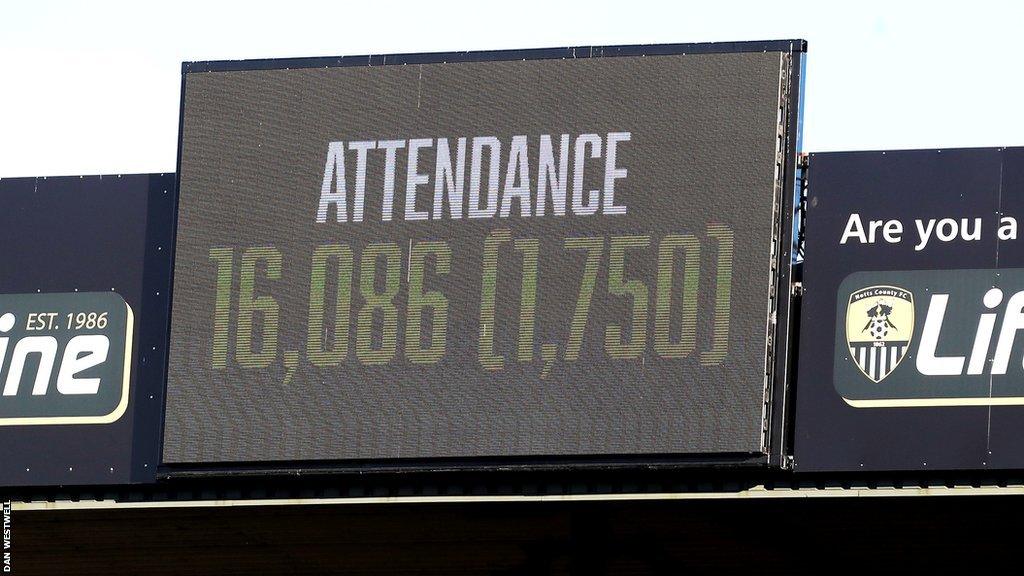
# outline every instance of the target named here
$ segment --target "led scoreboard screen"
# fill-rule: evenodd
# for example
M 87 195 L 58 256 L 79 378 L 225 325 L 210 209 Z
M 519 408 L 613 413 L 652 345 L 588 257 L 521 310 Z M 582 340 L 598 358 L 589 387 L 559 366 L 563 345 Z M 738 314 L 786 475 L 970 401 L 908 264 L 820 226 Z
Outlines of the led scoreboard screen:
M 540 52 L 185 64 L 180 152 L 179 197 L 164 445 L 166 463 L 734 453 L 765 453 L 765 412 L 773 362 L 768 340 L 775 303 L 777 250 L 789 240 L 781 224 L 793 50 L 790 43 L 768 46 L 633 47 L 574 58 Z

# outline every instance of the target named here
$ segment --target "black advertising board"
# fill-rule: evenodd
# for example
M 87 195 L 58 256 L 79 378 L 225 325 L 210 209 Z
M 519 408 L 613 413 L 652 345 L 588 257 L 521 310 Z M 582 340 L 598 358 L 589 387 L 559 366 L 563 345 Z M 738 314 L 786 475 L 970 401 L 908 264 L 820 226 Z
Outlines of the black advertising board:
M 1024 339 L 1017 334 L 1024 326 L 1024 242 L 1019 236 L 1018 222 L 1024 215 L 1024 148 L 815 153 L 810 158 L 796 415 L 795 464 L 798 471 L 1001 469 L 1024 467 L 1019 431 L 1024 428 Z
M 0 179 L 0 377 L 0 486 L 118 484 L 154 481 L 159 458 L 170 265 L 169 253 L 174 201 L 174 174 Z
M 770 446 L 769 411 L 776 360 L 771 342 L 786 342 L 786 329 L 772 320 L 788 314 L 791 195 L 802 41 L 788 42 L 588 48 L 531 51 L 185 64 L 179 161 L 179 196 L 163 461 L 167 464 L 590 456 L 637 457 L 728 455 L 765 462 Z

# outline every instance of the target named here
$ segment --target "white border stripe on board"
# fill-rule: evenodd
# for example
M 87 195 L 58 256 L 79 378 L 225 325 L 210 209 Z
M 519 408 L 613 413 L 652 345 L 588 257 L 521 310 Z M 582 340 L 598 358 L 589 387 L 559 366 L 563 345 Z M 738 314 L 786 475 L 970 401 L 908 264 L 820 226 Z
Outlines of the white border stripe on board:
M 13 511 L 34 511 L 57 510 L 180 508 L 268 506 L 413 504 L 535 502 L 586 502 L 609 501 L 690 500 L 805 498 L 952 496 L 1024 495 L 1024 486 L 1011 486 L 975 487 L 971 486 L 914 488 L 881 488 L 769 489 L 760 486 L 747 490 L 731 492 L 698 492 L 633 494 L 556 495 L 460 496 L 428 496 L 321 498 L 241 500 L 208 500 L 157 502 L 118 502 L 110 500 L 38 502 L 12 502 Z

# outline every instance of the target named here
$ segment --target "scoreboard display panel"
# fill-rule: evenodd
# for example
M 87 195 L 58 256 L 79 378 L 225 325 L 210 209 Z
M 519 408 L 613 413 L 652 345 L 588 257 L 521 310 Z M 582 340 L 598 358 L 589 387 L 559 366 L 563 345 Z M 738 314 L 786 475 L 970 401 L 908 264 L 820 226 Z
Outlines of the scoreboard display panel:
M 779 250 L 790 241 L 782 221 L 794 95 L 789 81 L 803 44 L 783 43 L 665 46 L 548 51 L 185 64 L 184 71 L 177 222 L 163 462 L 174 463 L 724 454 L 765 454 L 767 402 L 774 362 L 770 342 L 777 299 Z

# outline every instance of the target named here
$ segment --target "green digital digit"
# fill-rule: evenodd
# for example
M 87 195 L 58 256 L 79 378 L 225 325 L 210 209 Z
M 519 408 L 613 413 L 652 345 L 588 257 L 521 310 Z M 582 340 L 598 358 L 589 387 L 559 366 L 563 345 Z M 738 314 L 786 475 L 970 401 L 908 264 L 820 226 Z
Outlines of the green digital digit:
M 584 334 L 588 319 L 591 302 L 596 283 L 597 274 L 604 245 L 604 238 L 600 237 L 565 238 L 565 248 L 573 250 L 586 250 L 587 254 L 580 284 L 580 288 L 571 323 L 569 337 L 564 356 L 565 360 L 570 361 L 578 360 Z
M 632 319 L 629 340 L 623 340 L 623 328 L 618 325 L 607 325 L 605 336 L 605 348 L 610 357 L 616 359 L 628 359 L 641 357 L 646 346 L 647 315 L 649 294 L 648 287 L 639 280 L 625 280 L 625 250 L 648 247 L 650 243 L 650 236 L 617 236 L 610 239 L 608 289 L 610 294 L 620 296 L 629 296 L 632 300 Z
M 424 271 L 426 256 L 434 255 L 434 270 L 437 275 L 446 275 L 450 272 L 452 255 L 450 247 L 443 241 L 418 242 L 411 249 L 409 268 L 409 287 L 406 332 L 406 355 L 412 363 L 423 364 L 435 364 L 444 356 L 446 343 L 448 318 L 448 301 L 440 291 L 424 291 Z M 432 313 L 432 328 L 429 347 L 424 348 L 421 343 L 423 310 L 430 309 Z
M 400 287 L 401 249 L 394 243 L 369 244 L 362 253 L 360 268 L 360 291 L 365 303 L 358 314 L 356 336 L 356 354 L 358 359 L 365 364 L 370 365 L 386 364 L 394 357 L 397 344 L 397 335 L 398 313 L 394 301 Z M 374 322 L 375 311 L 380 311 L 382 318 L 382 327 L 381 348 L 373 348 L 372 330 Z M 382 255 L 385 260 L 385 288 L 379 293 L 376 288 L 376 277 L 378 261 Z
M 347 353 L 349 340 L 351 297 L 354 264 L 352 251 L 347 245 L 339 244 L 319 245 L 313 252 L 311 271 L 307 333 L 307 355 L 310 362 L 319 367 L 339 366 Z M 334 337 L 331 347 L 326 346 L 325 316 L 327 264 L 333 260 L 337 267 L 337 284 L 334 298 L 335 308 L 333 323 Z
M 499 229 L 491 232 L 484 241 L 480 320 L 479 350 L 478 354 L 481 365 L 488 370 L 500 370 L 504 364 L 504 357 L 496 354 L 494 348 L 495 311 L 498 253 L 501 244 L 511 240 L 511 232 L 507 229 Z
M 217 267 L 212 353 L 212 362 L 213 368 L 225 368 L 227 361 L 232 283 L 233 279 L 233 248 L 210 248 L 209 254 L 210 259 L 216 261 Z
M 539 257 L 539 241 L 535 239 L 519 239 L 514 241 L 514 247 L 522 253 L 523 263 L 520 296 L 520 308 L 517 359 L 521 362 L 528 362 L 532 361 L 534 349 L 534 340 L 536 313 L 538 263 Z
M 239 365 L 245 368 L 265 368 L 277 359 L 278 340 L 279 306 L 272 296 L 255 296 L 255 271 L 257 263 L 261 261 L 265 263 L 266 278 L 273 280 L 280 279 L 282 259 L 280 252 L 275 247 L 255 247 L 244 250 L 241 260 L 238 323 L 236 339 L 236 357 Z M 259 351 L 253 351 L 253 326 L 254 316 L 258 311 L 261 315 L 262 325 L 262 332 Z
M 700 361 L 702 366 L 712 366 L 721 364 L 728 352 L 728 348 L 730 324 L 730 308 L 734 236 L 733 232 L 728 226 L 721 224 L 712 224 L 707 227 L 708 235 L 718 241 L 715 306 L 713 330 L 712 347 L 710 351 L 702 351 Z
M 695 350 L 699 279 L 700 271 L 700 243 L 694 235 L 677 235 L 671 234 L 664 237 L 659 245 L 655 313 L 654 351 L 663 358 L 685 358 Z M 670 334 L 671 310 L 676 262 L 676 253 L 681 248 L 683 253 L 683 271 L 681 315 L 681 335 L 678 342 L 673 342 Z

